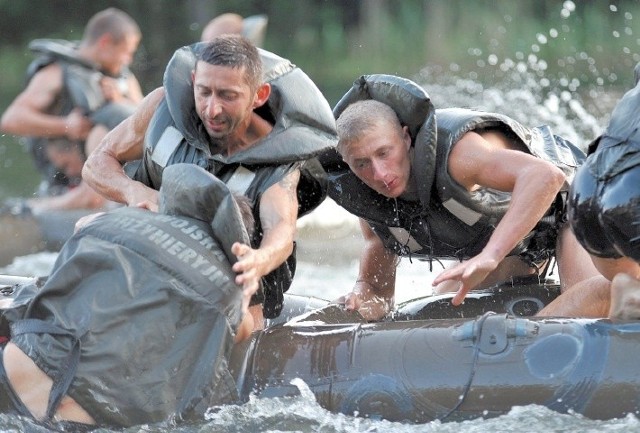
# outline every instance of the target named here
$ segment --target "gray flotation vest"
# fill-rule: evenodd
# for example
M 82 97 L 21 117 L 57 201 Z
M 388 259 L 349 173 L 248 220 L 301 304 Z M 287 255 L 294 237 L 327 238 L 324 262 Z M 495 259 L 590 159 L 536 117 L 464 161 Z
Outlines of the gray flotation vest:
M 4 313 L 11 324 L 11 339 L 55 382 L 49 411 L 52 416 L 62 395 L 69 394 L 101 425 L 122 427 L 169 420 L 201 420 L 207 409 L 215 405 L 237 401 L 237 389 L 228 369 L 227 359 L 233 344 L 233 336 L 241 319 L 242 288 L 236 285 L 231 267 L 236 260 L 230 249 L 234 241 L 249 241 L 237 204 L 224 184 L 205 171 L 192 165 L 182 164 L 166 169 L 159 214 L 127 206 L 100 216 L 75 234 L 62 250 L 44 287 L 26 286 L 16 295 L 15 308 Z
M 415 256 L 419 258 L 453 258 L 462 260 L 481 252 L 510 203 L 510 193 L 485 188 L 469 193 L 450 177 L 447 168 L 448 157 L 452 146 L 467 132 L 477 130 L 496 129 L 524 145 L 531 154 L 554 163 L 571 179 L 584 155 L 578 148 L 560 137 L 554 136 L 548 127 L 526 128 L 508 117 L 497 114 L 457 108 L 435 110 L 427 93 L 415 83 L 398 77 L 383 75 L 362 76 L 333 109 L 336 117 L 351 103 L 365 99 L 375 99 L 390 105 L 397 113 L 402 124 L 408 126 L 414 149 L 412 170 L 417 186 L 419 201 L 387 198 L 370 189 L 352 173 L 335 150 L 322 156 L 322 161 L 329 176 L 329 196 L 352 213 L 368 221 L 388 249 L 401 256 Z M 559 220 L 564 217 L 564 201 L 559 197 L 545 219 L 512 251 L 512 255 L 520 254 L 531 262 L 537 262 L 553 253 Z
M 160 188 L 163 170 L 172 164 L 185 162 L 198 165 L 222 179 L 232 191 L 246 196 L 251 200 L 258 225 L 251 245 L 258 246 L 262 237 L 262 230 L 259 224 L 259 207 L 261 195 L 269 188 L 295 169 L 300 167 L 301 177 L 298 187 L 299 217 L 319 206 L 326 196 L 326 178 L 315 156 L 336 144 L 335 122 L 330 107 L 320 91 L 304 72 L 287 60 L 260 49 L 264 70 L 264 80 L 271 85 L 271 95 L 267 103 L 256 112 L 273 123 L 273 130 L 256 145 L 227 157 L 217 153 L 195 109 L 192 81 L 188 78 L 195 66 L 197 54 L 207 43 L 200 43 L 178 49 L 167 66 L 164 76 L 165 95 L 151 120 L 145 139 L 144 157 L 131 177 L 156 189 Z M 295 257 L 291 255 L 290 260 L 265 278 L 265 296 L 276 296 L 265 302 L 265 317 L 278 316 L 282 303 L 282 293 L 289 288 L 295 269 Z
M 78 42 L 54 39 L 35 39 L 29 45 L 29 49 L 38 55 L 30 64 L 27 69 L 26 78 L 27 84 L 40 69 L 57 62 L 61 66 L 63 75 L 63 84 L 62 91 L 52 106 L 48 108 L 48 114 L 63 116 L 68 114 L 75 108 L 81 108 L 90 118 L 94 124 L 102 124 L 110 130 L 127 117 L 133 113 L 135 107 L 129 104 L 111 103 L 105 100 L 100 84 L 100 80 L 105 74 L 98 65 L 78 55 Z M 44 151 L 45 144 L 52 140 L 69 140 L 65 137 L 52 138 L 30 137 L 26 141 L 32 153 L 38 169 L 45 175 L 53 178 L 55 183 L 67 184 L 63 174 L 58 172 L 49 162 Z M 123 94 L 127 95 L 129 70 L 125 70 L 119 77 L 111 77 L 117 79 Z M 84 147 L 78 141 L 80 148 L 84 153 Z
M 29 49 L 39 56 L 30 64 L 27 70 L 27 80 L 31 79 L 39 70 L 52 63 L 57 62 L 63 67 L 64 94 L 60 103 L 60 112 L 55 114 L 67 114 L 74 108 L 78 107 L 84 110 L 96 124 L 102 124 L 111 129 L 127 116 L 133 112 L 133 107 L 129 105 L 109 103 L 104 97 L 100 84 L 101 77 L 108 76 L 115 79 L 122 94 L 127 96 L 128 90 L 128 79 L 131 72 L 126 68 L 118 77 L 111 76 L 101 69 L 99 65 L 78 55 L 78 42 L 72 41 L 49 39 L 36 39 L 29 44 Z M 106 106 L 111 107 L 104 112 Z

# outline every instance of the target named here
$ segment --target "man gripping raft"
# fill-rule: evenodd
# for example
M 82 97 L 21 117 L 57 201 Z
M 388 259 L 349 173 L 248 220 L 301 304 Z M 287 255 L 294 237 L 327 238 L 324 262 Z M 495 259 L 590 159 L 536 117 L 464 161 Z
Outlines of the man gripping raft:
M 365 244 L 355 287 L 342 299 L 348 309 L 357 309 L 369 319 L 376 319 L 388 312 L 393 302 L 398 256 L 432 259 L 451 258 L 461 261 L 434 278 L 435 292 L 456 291 L 451 303 L 459 305 L 470 289 L 488 286 L 515 276 L 540 273 L 553 255 L 557 257 L 561 288 L 566 289 L 593 279 L 604 288 L 603 280 L 564 222 L 564 196 L 576 169 L 585 156 L 577 147 L 552 133 L 548 127 L 528 128 L 503 115 L 458 108 L 434 109 L 426 92 L 411 80 L 387 75 L 369 75 L 360 77 L 335 107 L 339 140 L 336 150 L 323 159 L 331 180 L 329 195 L 347 210 L 360 217 Z M 600 316 L 600 304 L 590 304 L 585 296 L 582 314 Z
M 129 205 L 139 205 L 154 210 L 157 206 L 157 193 L 165 167 L 178 163 L 191 163 L 203 167 L 227 184 L 231 190 L 249 197 L 254 211 L 256 229 L 250 234 L 251 243 L 237 245 L 236 254 L 242 258 L 235 265 L 238 284 L 261 285 L 250 307 L 257 330 L 263 327 L 263 315 L 268 318 L 277 317 L 282 307 L 283 293 L 290 287 L 295 269 L 294 238 L 297 218 L 316 207 L 325 198 L 326 180 L 315 156 L 334 145 L 336 140 L 335 123 L 327 101 L 307 75 L 287 60 L 257 48 L 241 36 L 227 35 L 177 50 L 166 69 L 163 86 L 150 93 L 135 113 L 107 135 L 100 146 L 88 159 L 82 176 L 94 188 L 109 199 Z M 125 172 L 123 164 L 139 159 L 143 161 L 131 179 Z
M 251 295 L 236 284 L 232 265 L 238 259 L 231 251 L 233 242 L 249 242 L 238 204 L 224 184 L 201 168 L 187 163 L 166 168 L 159 199 L 159 213 L 132 207 L 118 209 L 101 215 L 80 229 L 64 246 L 45 285 L 39 290 L 34 286 L 24 286 L 5 315 L 11 325 L 11 340 L 4 349 L 3 360 L 4 371 L 0 375 L 0 412 L 32 417 L 47 424 L 60 420 L 90 425 L 121 427 L 168 420 L 199 419 L 210 406 L 236 401 L 236 386 L 227 368 L 227 358 L 235 339 L 249 335 L 251 327 L 241 323 Z

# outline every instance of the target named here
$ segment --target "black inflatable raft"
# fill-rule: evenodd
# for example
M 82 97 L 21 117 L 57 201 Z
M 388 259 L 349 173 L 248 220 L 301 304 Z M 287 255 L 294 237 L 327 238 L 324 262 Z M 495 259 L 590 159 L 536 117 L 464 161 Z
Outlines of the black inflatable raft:
M 505 414 L 514 406 L 538 404 L 563 413 L 573 411 L 594 419 L 610 419 L 638 413 L 640 409 L 640 376 L 636 361 L 640 355 L 640 323 L 576 318 L 539 318 L 531 316 L 557 296 L 559 287 L 551 282 L 527 278 L 469 294 L 462 307 L 451 307 L 449 295 L 425 297 L 402 304 L 383 321 L 368 324 L 356 313 L 348 313 L 339 305 L 315 298 L 287 295 L 284 314 L 234 349 L 230 362 L 240 395 L 247 400 L 251 394 L 262 398 L 291 396 L 310 391 L 321 406 L 331 411 L 352 415 L 412 423 L 425 423 L 433 420 L 454 421 Z M 0 289 L 9 301 L 16 285 L 32 282 L 29 278 L 0 276 Z

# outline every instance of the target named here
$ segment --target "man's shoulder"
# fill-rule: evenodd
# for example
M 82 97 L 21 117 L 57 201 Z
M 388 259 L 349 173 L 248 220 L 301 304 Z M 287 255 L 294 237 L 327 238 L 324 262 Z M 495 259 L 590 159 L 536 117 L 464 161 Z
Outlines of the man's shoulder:
M 76 64 L 90 69 L 99 70 L 99 66 L 96 62 L 82 54 L 78 41 L 70 41 L 59 39 L 35 39 L 29 43 L 28 48 L 37 56 L 35 62 L 40 58 L 72 64 Z
M 44 87 L 51 88 L 59 88 L 62 86 L 63 78 L 63 69 L 61 63 L 54 61 L 40 67 L 40 68 L 32 72 L 27 78 L 27 88 L 31 87 L 40 88 Z

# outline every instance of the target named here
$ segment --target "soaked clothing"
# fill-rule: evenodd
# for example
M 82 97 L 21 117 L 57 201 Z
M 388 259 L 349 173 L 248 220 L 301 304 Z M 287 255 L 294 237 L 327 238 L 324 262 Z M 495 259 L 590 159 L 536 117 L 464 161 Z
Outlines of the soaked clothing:
M 136 208 L 123 208 L 104 214 L 85 226 L 65 244 L 46 283 L 40 290 L 26 285 L 16 296 L 16 307 L 4 313 L 11 324 L 11 340 L 55 382 L 48 413 L 53 415 L 62 396 L 69 395 L 101 425 L 118 427 L 170 420 L 201 419 L 206 410 L 215 405 L 237 401 L 237 389 L 226 364 L 241 317 L 242 289 L 234 283 L 235 274 L 230 268 L 236 260 L 230 250 L 235 241 L 249 241 L 238 207 L 227 188 L 210 174 L 193 165 L 181 164 L 167 168 L 160 196 L 160 214 Z
M 411 184 L 408 189 L 414 192 L 395 199 L 387 198 L 369 188 L 355 176 L 335 151 L 322 160 L 329 174 L 330 183 L 329 194 L 335 201 L 351 212 L 367 221 L 386 247 L 397 255 L 430 259 L 439 258 L 467 259 L 479 253 L 484 247 L 510 205 L 511 193 L 484 187 L 469 193 L 448 174 L 448 160 L 451 149 L 467 132 L 497 131 L 502 133 L 528 153 L 551 162 L 563 171 L 570 181 L 585 154 L 571 143 L 553 134 L 548 127 L 528 128 L 504 115 L 460 108 L 434 109 L 426 92 L 415 83 L 402 78 L 382 75 L 363 76 L 337 105 L 334 111 L 336 118 L 350 103 L 366 99 L 376 99 L 394 108 L 402 124 L 407 126 L 412 139 Z M 532 266 L 554 254 L 559 226 L 564 220 L 565 210 L 563 196 L 569 188 L 567 184 L 538 226 L 509 254 L 518 255 Z
M 105 75 L 99 66 L 77 55 L 77 43 L 62 40 L 38 39 L 29 43 L 29 48 L 40 55 L 27 68 L 27 82 L 41 69 L 53 63 L 57 63 L 61 66 L 63 75 L 63 86 L 60 93 L 50 107 L 45 110 L 47 114 L 62 116 L 69 114 L 74 108 L 81 108 L 96 125 L 103 125 L 110 130 L 132 113 L 135 107 L 129 104 L 113 103 L 105 100 L 100 84 L 100 78 Z M 69 142 L 68 137 L 27 137 L 25 140 L 37 168 L 43 176 L 43 184 L 40 188 L 41 195 L 56 195 L 79 183 L 79 178 L 69 179 L 50 163 L 46 155 L 45 147 L 49 142 L 60 141 Z M 123 95 L 127 95 L 129 71 L 125 71 L 121 76 L 115 77 Z M 84 142 L 77 141 L 76 145 L 84 152 Z
M 578 240 L 590 254 L 604 258 L 618 258 L 624 255 L 640 262 L 640 93 L 640 83 L 635 88 L 626 93 L 613 110 L 609 124 L 604 132 L 590 147 L 590 153 L 585 163 L 579 170 L 570 192 L 569 201 L 569 220 Z
M 154 113 L 145 137 L 145 146 L 143 159 L 132 178 L 158 190 L 162 183 L 162 173 L 165 168 L 177 163 L 190 163 L 200 166 L 222 180 L 233 191 L 249 198 L 257 224 L 250 243 L 255 249 L 259 246 L 263 236 L 259 212 L 261 196 L 272 186 L 294 171 L 299 169 L 301 176 L 297 190 L 300 217 L 319 205 L 326 196 L 326 182 L 322 168 L 315 157 L 322 151 L 335 145 L 336 137 L 334 120 L 328 103 L 307 75 L 288 61 L 264 50 L 260 50 L 264 71 L 264 78 L 271 86 L 271 96 L 265 105 L 255 111 L 273 125 L 272 131 L 253 146 L 227 157 L 221 154 L 217 143 L 210 138 L 195 109 L 192 81 L 187 80 L 195 66 L 198 51 L 207 44 L 201 43 L 179 49 L 168 64 L 164 77 L 165 96 Z M 276 318 L 282 308 L 283 294 L 290 286 L 295 270 L 295 250 L 285 263 L 263 278 L 260 290 L 252 300 L 252 304 L 264 303 L 264 317 Z

